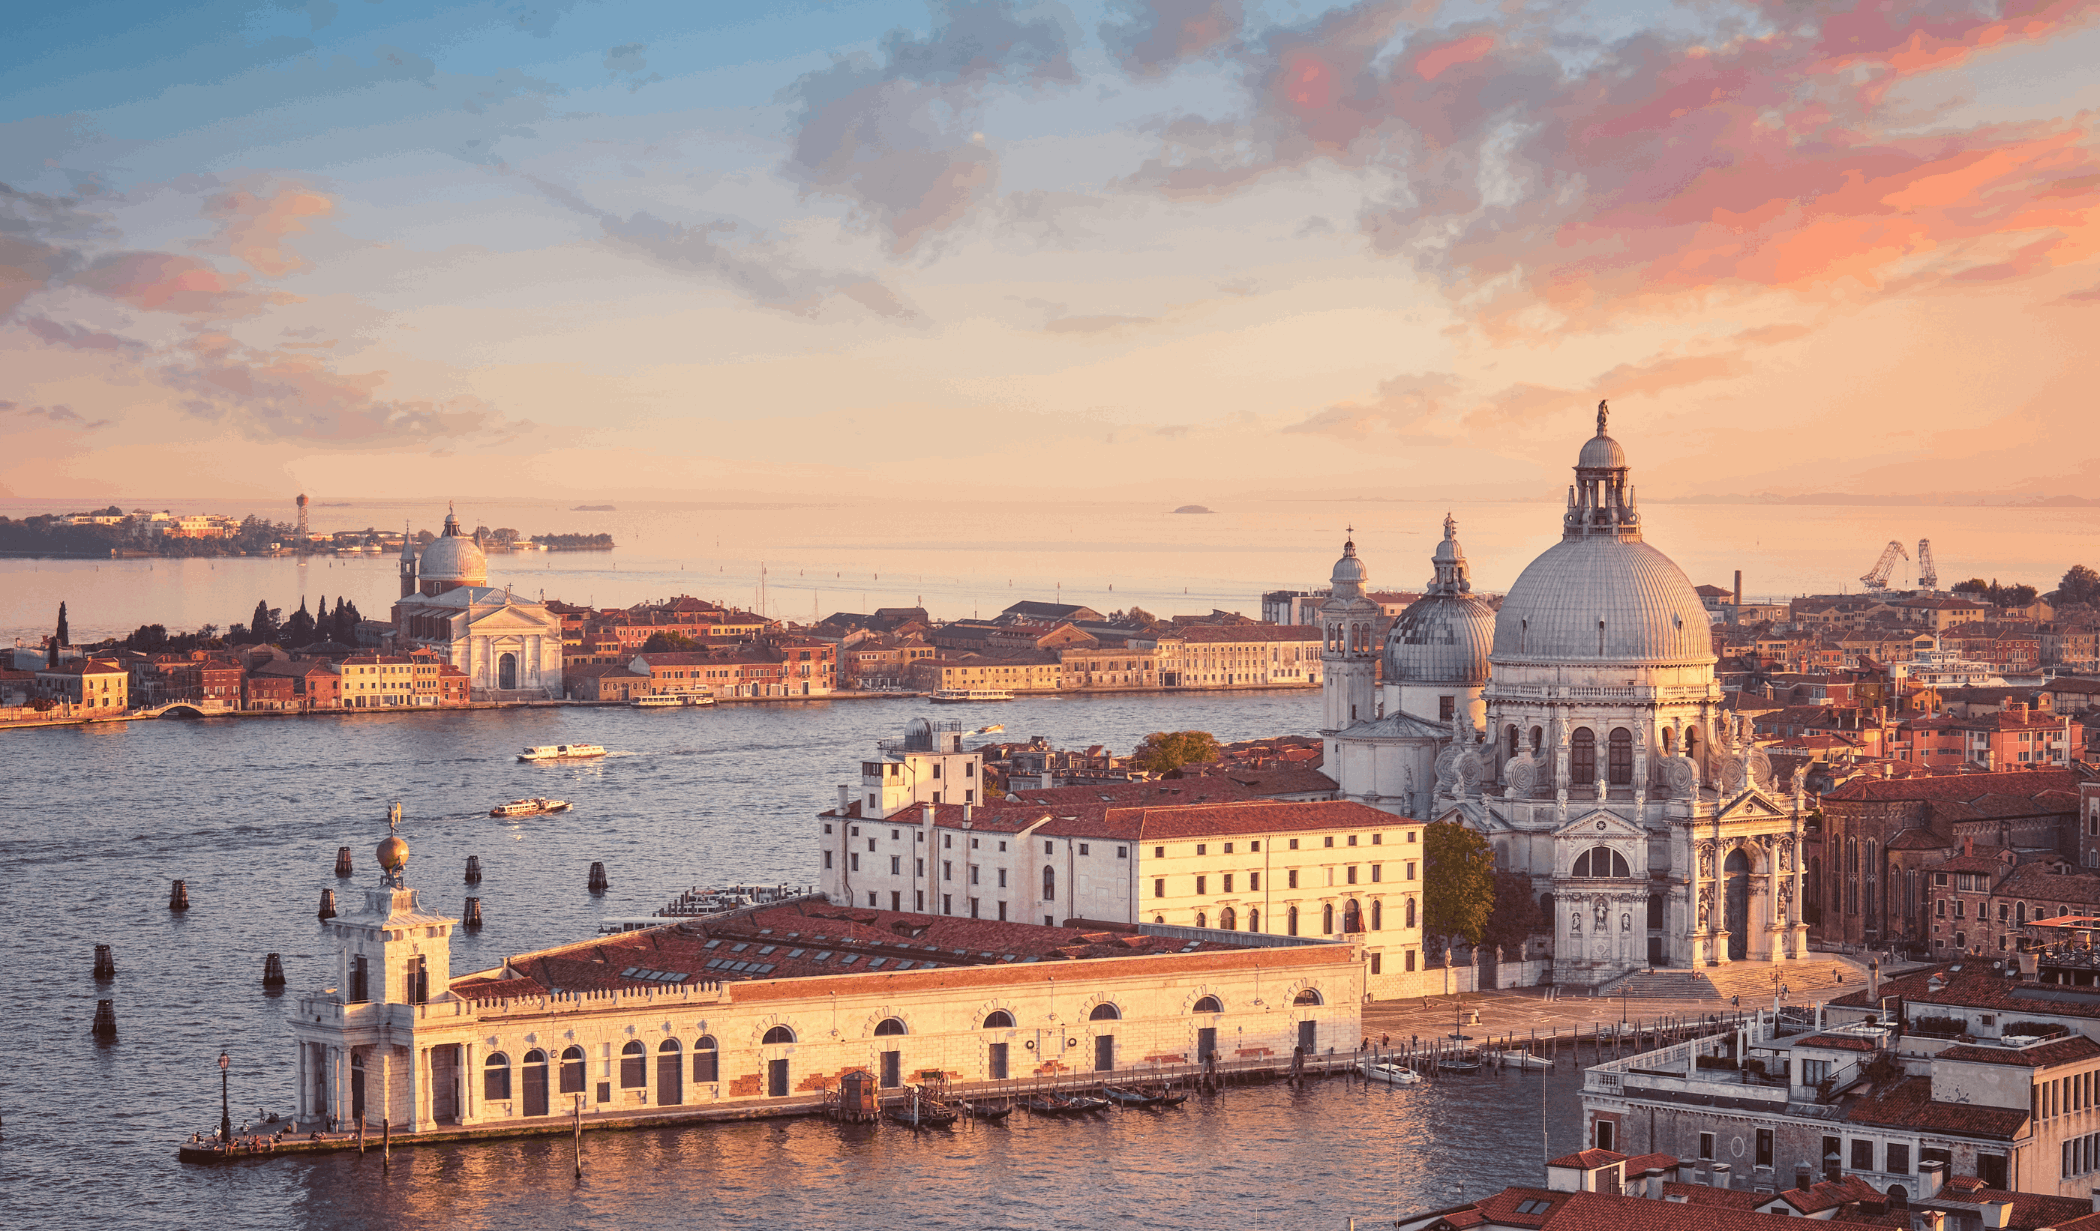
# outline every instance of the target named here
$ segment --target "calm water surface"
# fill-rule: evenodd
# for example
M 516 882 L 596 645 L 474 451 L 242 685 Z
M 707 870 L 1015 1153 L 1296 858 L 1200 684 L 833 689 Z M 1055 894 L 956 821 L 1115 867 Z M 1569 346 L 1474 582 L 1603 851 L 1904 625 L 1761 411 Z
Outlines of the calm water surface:
M 322 888 L 362 891 L 389 800 L 403 800 L 412 880 L 436 909 L 458 913 L 465 856 L 481 856 L 486 928 L 454 940 L 454 970 L 477 970 L 514 953 L 593 934 L 600 917 L 646 913 L 695 883 L 813 881 L 809 826 L 871 745 L 928 708 L 897 700 L 659 712 L 620 709 L 143 723 L 0 734 L 7 765 L 0 849 L 0 1012 L 12 1037 L 0 1060 L 0 1226 L 298 1228 L 669 1226 L 876 1227 L 1324 1226 L 1448 1199 L 1461 1175 L 1478 1190 L 1538 1177 L 1541 1112 L 1537 1079 L 1456 1081 L 1433 1090 L 1251 1088 L 1168 1115 L 1120 1114 L 1094 1123 L 1028 1122 L 932 1136 L 792 1121 L 593 1137 L 585 1181 L 571 1180 L 565 1141 L 404 1150 L 383 1179 L 374 1156 L 279 1161 L 214 1170 L 177 1165 L 173 1142 L 217 1123 L 216 1054 L 229 1050 L 235 1121 L 294 1104 L 284 1002 L 259 987 L 264 954 L 282 954 L 293 989 L 322 985 L 332 972 L 312 914 Z M 1206 728 L 1224 739 L 1309 731 L 1318 719 L 1313 694 L 1024 701 L 941 716 L 1124 751 L 1153 729 Z M 600 741 L 620 754 L 583 767 L 517 765 L 518 745 Z M 484 815 L 490 804 L 530 792 L 570 798 L 577 810 L 557 818 L 507 824 Z M 88 1035 L 97 998 L 115 998 L 122 1038 L 105 1048 Z M 1570 1076 L 1555 1079 L 1556 1141 L 1575 1141 Z M 95 943 L 113 944 L 120 976 L 105 988 L 90 978 Z M 187 879 L 193 909 L 179 917 L 164 909 L 170 879 Z M 345 886 L 331 875 L 337 846 L 354 849 L 357 878 Z M 597 899 L 585 891 L 590 862 L 606 862 L 613 888 Z

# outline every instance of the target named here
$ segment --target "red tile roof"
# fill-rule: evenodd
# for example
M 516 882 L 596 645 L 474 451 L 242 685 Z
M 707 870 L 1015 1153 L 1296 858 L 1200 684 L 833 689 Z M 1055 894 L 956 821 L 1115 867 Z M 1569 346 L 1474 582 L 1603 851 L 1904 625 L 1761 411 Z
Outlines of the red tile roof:
M 1947 1048 L 1938 1053 L 1936 1059 L 2035 1068 L 2041 1068 L 2087 1060 L 2100 1056 L 2100 1044 L 2081 1033 L 2047 1043 L 2023 1048 L 2011 1048 L 1958 1045 Z
M 2090 1200 L 2028 1192 L 2015 1192 L 1986 1188 L 1973 1177 L 1956 1177 L 1950 1179 L 1929 1201 L 1938 1205 L 1952 1204 L 1975 1205 L 2002 1203 L 2010 1205 L 2005 1226 L 2011 1231 L 2032 1231 L 2044 1227 L 2062 1227 L 2080 1218 L 2094 1213 Z
M 2023 1131 L 2029 1119 L 2027 1110 L 1940 1102 L 1931 1099 L 1932 1077 L 1918 1076 L 1879 1089 L 1857 1100 L 1847 1111 L 1847 1121 L 2000 1140 L 2013 1140 Z
M 2047 790 L 2075 792 L 2079 776 L 2068 770 L 2043 769 L 1891 779 L 1860 778 L 1846 783 L 1822 797 L 1827 801 L 1893 802 L 1898 801 L 1970 801 L 1994 794 L 2008 793 L 2024 799 Z

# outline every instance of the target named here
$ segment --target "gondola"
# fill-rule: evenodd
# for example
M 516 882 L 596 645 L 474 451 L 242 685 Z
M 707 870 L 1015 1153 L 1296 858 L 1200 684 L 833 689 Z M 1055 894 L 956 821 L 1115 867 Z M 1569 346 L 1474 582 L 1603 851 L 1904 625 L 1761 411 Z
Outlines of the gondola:
M 1111 1085 L 1103 1088 L 1103 1095 L 1116 1105 L 1124 1107 L 1153 1107 L 1163 1101 L 1164 1095 L 1149 1094 L 1139 1090 Z
M 999 1104 L 985 1104 L 966 1101 L 963 1106 L 968 1116 L 979 1121 L 1001 1121 L 1008 1117 L 1017 1105 L 1011 1102 Z

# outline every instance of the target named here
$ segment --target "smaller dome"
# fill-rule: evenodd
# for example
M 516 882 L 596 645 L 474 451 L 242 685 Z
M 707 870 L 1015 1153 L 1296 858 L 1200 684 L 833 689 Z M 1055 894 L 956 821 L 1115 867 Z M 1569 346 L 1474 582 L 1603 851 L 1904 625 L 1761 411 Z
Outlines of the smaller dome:
M 421 581 L 457 582 L 474 585 L 486 584 L 487 566 L 485 554 L 468 537 L 444 536 L 436 539 L 423 550 L 417 575 Z
M 1334 597 L 1338 599 L 1350 599 L 1362 597 L 1364 584 L 1368 581 L 1368 569 L 1357 556 L 1354 544 L 1352 539 L 1345 541 L 1344 553 L 1334 566 L 1331 576 Z
M 397 873 L 405 864 L 409 855 L 409 847 L 405 840 L 396 835 L 391 835 L 378 844 L 376 852 L 377 859 L 382 869 L 390 873 Z
M 1582 469 L 1628 469 L 1627 457 L 1622 447 L 1613 439 L 1600 431 L 1598 435 L 1590 439 L 1582 448 L 1577 465 Z

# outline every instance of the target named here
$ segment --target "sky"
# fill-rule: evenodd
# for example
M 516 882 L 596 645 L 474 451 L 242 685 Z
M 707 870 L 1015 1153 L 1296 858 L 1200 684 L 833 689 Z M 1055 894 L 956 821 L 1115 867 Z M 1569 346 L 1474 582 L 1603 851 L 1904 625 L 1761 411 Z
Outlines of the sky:
M 712 5 L 526 0 L 435 6 L 388 0 L 76 2 L 12 14 L 0 51 L 0 498 L 98 500 L 153 495 L 792 497 L 908 490 L 923 499 L 1366 494 L 1395 499 L 1534 498 L 1559 492 L 1602 398 L 1650 499 L 1723 494 L 2092 493 L 2100 476 L 2094 369 L 2100 312 L 2100 3 L 1964 0 L 1545 3 L 954 0 Z

